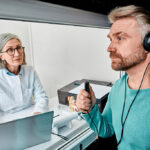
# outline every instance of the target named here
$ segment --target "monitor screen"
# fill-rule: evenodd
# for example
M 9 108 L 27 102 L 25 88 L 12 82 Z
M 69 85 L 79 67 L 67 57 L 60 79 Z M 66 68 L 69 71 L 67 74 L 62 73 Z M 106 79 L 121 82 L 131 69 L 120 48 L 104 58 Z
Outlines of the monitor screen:
M 27 148 L 50 140 L 52 127 L 53 117 L 54 112 L 52 111 L 44 113 L 41 114 L 28 117 L 20 119 L 15 120 L 1 124 L 0 125 L 0 149 L 5 150 L 19 150 Z

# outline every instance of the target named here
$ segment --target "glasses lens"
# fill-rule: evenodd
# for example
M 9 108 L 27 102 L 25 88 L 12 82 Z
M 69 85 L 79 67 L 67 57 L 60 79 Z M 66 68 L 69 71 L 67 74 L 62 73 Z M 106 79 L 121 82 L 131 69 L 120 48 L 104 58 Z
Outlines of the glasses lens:
M 22 50 L 22 47 L 21 46 L 17 46 L 16 49 L 18 51 Z
M 6 52 L 11 56 L 15 54 L 15 50 L 17 50 L 17 52 L 22 53 L 23 53 L 24 47 L 20 46 L 17 46 L 17 47 L 13 49 L 14 48 L 10 48 L 5 51 Z
M 10 48 L 7 50 L 7 52 L 9 55 L 13 55 L 14 53 L 14 49 Z

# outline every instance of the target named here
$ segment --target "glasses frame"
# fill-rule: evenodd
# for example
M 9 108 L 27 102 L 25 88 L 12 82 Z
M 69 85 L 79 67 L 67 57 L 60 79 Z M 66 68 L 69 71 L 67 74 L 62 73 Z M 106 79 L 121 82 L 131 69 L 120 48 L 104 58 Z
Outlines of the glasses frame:
M 10 48 L 3 52 L 0 52 L 1 53 L 6 53 L 10 56 L 13 56 L 15 54 L 15 50 L 17 50 L 19 54 L 20 53 L 19 50 L 16 48 L 18 47 L 14 48 L 11 49 L 13 49 L 13 53 L 11 54 L 8 53 L 8 52 Z M 21 54 L 22 54 L 25 48 L 26 47 L 20 46 L 22 50 Z

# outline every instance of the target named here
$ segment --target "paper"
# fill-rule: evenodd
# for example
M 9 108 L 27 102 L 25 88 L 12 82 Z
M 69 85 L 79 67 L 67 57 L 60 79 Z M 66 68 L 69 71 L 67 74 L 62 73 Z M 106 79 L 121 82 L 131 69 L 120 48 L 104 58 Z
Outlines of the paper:
M 94 92 L 97 99 L 99 99 L 109 92 L 110 92 L 111 88 L 112 87 L 102 85 L 92 84 L 90 82 L 90 85 L 92 88 Z M 80 92 L 80 90 L 84 89 L 84 83 L 79 86 L 69 91 L 69 93 L 75 94 L 79 94 Z

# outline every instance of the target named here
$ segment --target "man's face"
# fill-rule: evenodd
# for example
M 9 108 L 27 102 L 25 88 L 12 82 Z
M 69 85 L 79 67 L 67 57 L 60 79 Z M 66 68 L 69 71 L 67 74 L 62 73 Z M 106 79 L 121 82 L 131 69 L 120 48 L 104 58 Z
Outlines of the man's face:
M 109 38 L 111 42 L 107 50 L 109 53 L 110 51 L 110 57 L 112 61 L 112 69 L 117 70 L 125 70 L 129 69 L 134 66 L 140 63 L 145 60 L 147 55 L 142 45 L 142 41 L 139 29 L 139 25 L 135 19 L 133 18 L 124 18 L 119 20 L 118 20 L 115 22 L 113 24 L 108 35 L 108 39 Z

